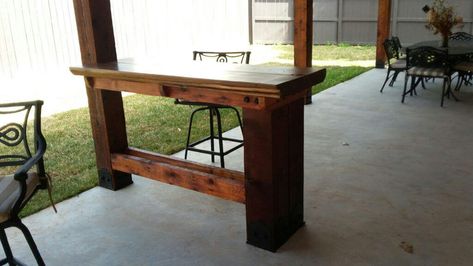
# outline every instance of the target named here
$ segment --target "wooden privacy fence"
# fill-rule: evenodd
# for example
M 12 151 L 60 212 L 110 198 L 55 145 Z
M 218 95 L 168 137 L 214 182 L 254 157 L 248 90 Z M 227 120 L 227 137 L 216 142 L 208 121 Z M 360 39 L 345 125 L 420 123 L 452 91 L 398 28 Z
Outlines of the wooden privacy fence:
M 193 49 L 240 49 L 250 43 L 292 43 L 294 19 L 293 14 L 293 0 L 188 0 L 184 1 L 168 0 L 111 0 L 112 13 L 113 19 L 118 57 L 138 57 L 142 55 L 160 57 L 170 57 L 176 60 L 189 60 Z M 9 77 L 32 70 L 37 72 L 54 68 L 66 69 L 66 67 L 79 63 L 79 52 L 72 0 L 0 0 L 0 75 Z M 314 43 L 357 43 L 374 44 L 376 40 L 377 0 L 314 0 L 314 13 L 313 28 Z M 425 29 L 425 15 L 420 8 L 432 0 L 392 0 L 392 34 L 399 36 L 404 43 L 412 43 L 417 41 L 437 38 Z M 473 0 L 449 0 L 464 18 L 465 24 L 463 31 L 472 32 Z
M 314 0 L 314 27 L 314 43 L 322 44 L 327 43 L 343 43 L 374 44 L 376 40 L 376 28 L 378 5 L 378 0 Z M 253 16 L 252 20 L 255 43 L 292 43 L 294 18 L 293 17 L 293 0 L 253 0 Z M 420 9 L 426 4 L 430 4 L 433 0 L 392 0 L 391 33 L 400 37 L 403 42 L 412 43 L 422 40 L 433 39 L 432 33 L 425 29 L 425 13 Z M 448 0 L 465 20 L 465 27 L 461 30 L 472 33 L 473 0 Z
M 249 38 L 248 0 L 190 0 L 186 1 L 164 0 L 110 0 L 114 25 L 118 57 L 139 57 L 143 55 L 150 56 L 171 57 L 176 60 L 192 59 L 192 49 L 212 49 L 224 47 L 224 49 L 247 47 Z M 55 68 L 65 69 L 69 66 L 80 63 L 79 47 L 72 0 L 0 0 L 0 75 L 9 77 L 28 71 L 40 71 Z
M 72 62 L 79 62 L 79 48 L 76 36 L 75 21 L 73 16 L 72 1 L 58 0 L 0 0 L 0 74 L 9 76 L 26 71 L 33 70 L 42 70 L 54 65 L 66 65 Z

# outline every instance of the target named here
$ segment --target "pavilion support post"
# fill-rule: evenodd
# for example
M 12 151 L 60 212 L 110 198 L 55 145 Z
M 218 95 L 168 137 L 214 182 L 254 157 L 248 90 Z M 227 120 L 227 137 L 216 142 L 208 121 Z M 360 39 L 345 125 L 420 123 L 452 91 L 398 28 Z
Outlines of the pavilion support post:
M 298 67 L 312 67 L 312 51 L 313 29 L 313 0 L 294 0 L 294 65 Z M 311 88 L 307 88 L 307 91 L 305 103 L 309 105 L 312 101 L 312 93 Z
M 304 224 L 303 215 L 303 172 L 304 98 L 302 97 L 288 104 L 272 110 L 260 110 L 243 109 L 244 127 L 243 127 L 245 143 L 244 156 L 245 178 L 246 205 L 247 243 L 274 252 L 283 244 Z
M 112 170 L 111 153 L 125 151 L 128 146 L 125 124 L 125 119 L 121 92 L 102 90 L 94 90 L 92 80 L 86 80 L 86 87 L 88 98 L 89 109 L 96 154 L 96 160 L 99 178 L 99 185 L 109 189 L 116 190 L 126 186 L 132 183 L 132 179 L 130 174 Z M 82 62 L 84 64 L 93 64 L 117 61 L 110 5 L 110 0 L 74 0 L 74 6 L 79 39 Z
M 376 68 L 384 68 L 386 61 L 386 57 L 383 45 L 385 39 L 389 38 L 390 32 L 391 10 L 391 0 L 378 0 L 378 10 L 377 31 L 376 54 Z

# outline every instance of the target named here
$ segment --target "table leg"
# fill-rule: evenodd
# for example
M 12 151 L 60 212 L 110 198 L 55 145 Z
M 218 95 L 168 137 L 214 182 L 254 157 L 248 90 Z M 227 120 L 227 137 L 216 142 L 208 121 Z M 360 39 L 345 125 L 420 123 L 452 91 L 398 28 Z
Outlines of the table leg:
M 111 160 L 111 153 L 116 152 L 124 151 L 128 146 L 124 113 L 122 97 L 120 92 L 93 89 L 88 86 L 87 91 L 92 129 L 96 155 L 96 160 L 99 178 L 99 185 L 112 190 L 117 190 L 126 186 L 132 183 L 131 174 L 118 171 L 112 169 Z M 91 80 L 86 84 L 91 84 Z
M 299 228 L 304 225 L 303 216 L 303 162 L 304 98 L 302 98 L 273 110 L 266 110 L 260 111 L 244 109 L 244 136 L 245 142 L 244 151 L 246 203 L 247 243 L 274 252 Z

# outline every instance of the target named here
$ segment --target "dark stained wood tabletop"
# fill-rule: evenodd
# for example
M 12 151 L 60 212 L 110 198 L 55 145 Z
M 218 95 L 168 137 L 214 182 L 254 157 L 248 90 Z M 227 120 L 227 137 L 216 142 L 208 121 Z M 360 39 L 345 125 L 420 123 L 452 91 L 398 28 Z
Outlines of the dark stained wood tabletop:
M 71 67 L 70 69 L 73 74 L 80 75 L 87 77 L 104 78 L 110 78 L 121 80 L 134 81 L 185 86 L 202 87 L 227 91 L 235 91 L 243 92 L 249 95 L 253 93 L 260 95 L 262 94 L 268 97 L 279 98 L 295 94 L 303 90 L 324 80 L 326 72 L 324 68 L 313 67 L 309 68 L 264 66 L 250 65 L 212 63 L 204 62 L 187 62 L 181 63 L 150 61 L 139 61 L 132 59 L 125 59 L 115 62 L 93 65 L 86 65 L 78 67 Z

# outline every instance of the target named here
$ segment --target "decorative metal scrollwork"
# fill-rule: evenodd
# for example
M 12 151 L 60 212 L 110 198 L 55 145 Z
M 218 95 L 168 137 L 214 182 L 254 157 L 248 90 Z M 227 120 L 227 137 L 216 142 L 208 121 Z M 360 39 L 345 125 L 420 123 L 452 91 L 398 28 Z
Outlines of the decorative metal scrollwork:
M 399 58 L 398 50 L 394 41 L 390 39 L 386 39 L 383 44 L 388 60 Z
M 225 63 L 230 63 L 228 62 L 244 64 L 242 63 L 244 63 L 248 64 L 249 62 L 250 51 L 244 52 L 216 52 L 198 51 L 194 51 L 194 60 L 197 60 L 204 61 L 205 59 L 216 60 L 216 62 Z
M 452 40 L 470 41 L 473 40 L 473 35 L 470 34 L 465 32 L 456 32 L 449 36 L 449 39 Z
M 227 55 L 223 53 L 220 53 L 220 55 L 219 53 L 216 61 L 219 62 L 223 63 L 227 63 L 228 61 Z
M 15 123 L 10 123 L 0 128 L 0 143 L 1 143 L 8 146 L 15 146 L 19 144 L 23 141 L 25 137 L 24 133 L 24 129 L 22 125 Z
M 447 67 L 448 63 L 446 51 L 437 49 L 432 47 L 427 47 L 423 46 L 425 47 L 420 47 L 409 50 L 408 55 L 407 61 L 408 67 L 412 66 L 425 67 L 437 67 L 442 68 Z

